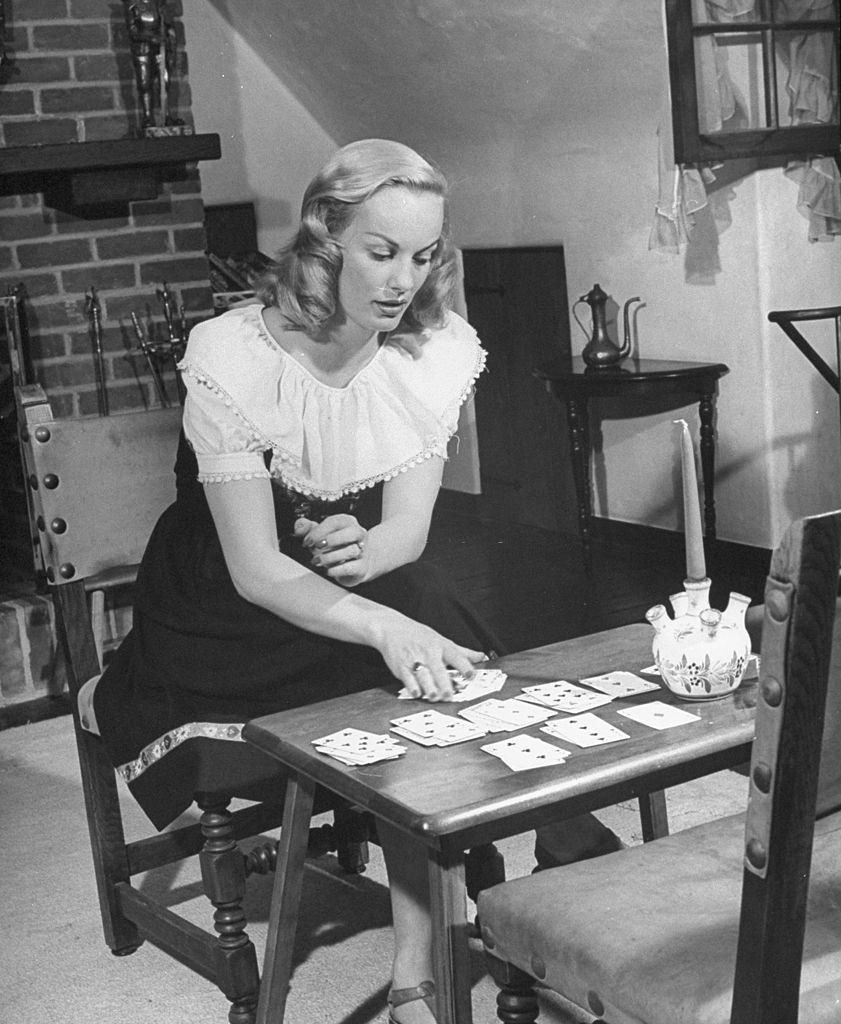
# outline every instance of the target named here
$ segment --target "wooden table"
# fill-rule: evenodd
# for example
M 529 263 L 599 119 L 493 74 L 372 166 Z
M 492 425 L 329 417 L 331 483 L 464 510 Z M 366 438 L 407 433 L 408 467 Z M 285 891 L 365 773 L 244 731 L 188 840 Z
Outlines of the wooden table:
M 548 391 L 565 405 L 570 438 L 570 454 L 577 497 L 579 530 L 585 566 L 589 572 L 591 565 L 590 525 L 592 515 L 592 501 L 589 466 L 590 458 L 589 424 L 587 414 L 588 400 L 594 398 L 620 398 L 643 402 L 676 396 L 694 396 L 699 402 L 700 430 L 700 448 L 704 494 L 705 536 L 714 540 L 716 531 L 714 493 L 714 431 L 713 422 L 717 381 L 730 370 L 723 364 L 702 363 L 629 358 L 611 367 L 595 368 L 587 366 L 581 357 L 570 359 L 558 359 L 538 366 L 534 371 L 535 376 L 544 382 Z
M 376 689 L 256 719 L 246 726 L 243 736 L 290 769 L 257 1019 L 258 1024 L 281 1024 L 291 972 L 293 945 L 315 783 L 361 805 L 414 838 L 427 857 L 433 919 L 438 1024 L 469 1024 L 472 1020 L 464 862 L 466 849 L 689 780 L 749 761 L 756 684 L 743 684 L 735 694 L 714 702 L 682 703 L 663 689 L 610 703 L 596 712 L 631 735 L 615 745 L 575 750 L 564 765 L 515 773 L 479 747 L 497 736 L 444 748 L 426 748 L 407 741 L 408 753 L 398 760 L 362 767 L 348 767 L 315 752 L 310 740 L 347 726 L 386 733 L 391 719 L 429 706 L 421 702 L 396 700 L 397 683 L 393 689 Z M 616 669 L 639 670 L 651 663 L 651 628 L 636 624 L 502 658 L 498 664 L 509 676 L 500 697 L 515 696 L 524 685 L 563 678 L 568 680 Z M 653 730 L 616 714 L 618 709 L 653 699 L 677 703 L 701 716 L 701 721 L 662 731 Z M 454 713 L 463 705 L 438 706 Z M 536 727 L 524 731 L 541 736 Z

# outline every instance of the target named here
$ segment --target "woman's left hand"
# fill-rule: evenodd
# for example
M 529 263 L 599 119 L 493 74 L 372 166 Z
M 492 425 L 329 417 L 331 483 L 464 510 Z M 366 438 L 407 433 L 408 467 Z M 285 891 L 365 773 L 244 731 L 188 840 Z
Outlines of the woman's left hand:
M 303 544 L 312 551 L 312 566 L 343 586 L 352 587 L 364 581 L 368 576 L 370 565 L 367 544 L 368 531 L 360 525 L 354 516 L 347 514 L 338 514 L 327 517 L 319 523 L 303 518 L 297 520 L 294 527 L 296 536 L 302 539 Z

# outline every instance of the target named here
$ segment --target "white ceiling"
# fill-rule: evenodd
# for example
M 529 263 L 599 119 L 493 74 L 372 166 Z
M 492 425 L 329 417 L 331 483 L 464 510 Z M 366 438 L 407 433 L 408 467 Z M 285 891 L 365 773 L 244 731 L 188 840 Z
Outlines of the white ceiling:
M 557 123 L 578 123 L 597 112 L 613 116 L 638 61 L 652 60 L 651 32 L 659 30 L 659 0 L 469 0 L 211 0 L 214 5 L 276 75 L 339 143 L 365 134 L 403 138 L 433 135 L 471 137 Z

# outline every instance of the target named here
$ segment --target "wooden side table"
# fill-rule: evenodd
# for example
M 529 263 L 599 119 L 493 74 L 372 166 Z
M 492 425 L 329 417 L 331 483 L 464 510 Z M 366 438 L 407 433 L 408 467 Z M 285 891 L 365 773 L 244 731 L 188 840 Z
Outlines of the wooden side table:
M 671 396 L 695 396 L 699 402 L 700 422 L 700 448 L 704 494 L 704 520 L 706 538 L 715 539 L 714 466 L 715 447 L 713 421 L 718 380 L 730 370 L 725 364 L 700 363 L 629 358 L 612 367 L 594 368 L 587 366 L 581 357 L 551 361 L 540 365 L 534 371 L 534 375 L 545 383 L 547 390 L 565 405 L 570 435 L 570 452 L 577 499 L 579 529 L 585 566 L 589 573 L 592 566 L 590 523 L 592 516 L 592 496 L 590 482 L 590 444 L 587 405 L 590 398 L 620 398 L 643 401 Z

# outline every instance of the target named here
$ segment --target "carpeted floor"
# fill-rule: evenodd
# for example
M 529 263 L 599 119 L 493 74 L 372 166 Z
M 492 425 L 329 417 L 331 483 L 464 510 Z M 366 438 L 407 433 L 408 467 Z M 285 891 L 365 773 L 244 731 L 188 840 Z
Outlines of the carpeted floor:
M 226 1024 L 228 1004 L 215 987 L 147 944 L 129 958 L 113 958 L 102 941 L 71 722 L 67 716 L 0 732 L 0 893 L 7 918 L 0 950 L 0 1021 L 32 1024 Z M 372 861 L 364 876 L 344 876 L 331 856 L 308 863 L 286 1024 L 383 1024 L 391 950 L 388 895 L 380 852 L 372 847 Z M 673 830 L 741 808 L 747 790 L 743 777 L 724 773 L 671 791 L 668 799 Z M 207 904 L 199 894 L 197 877 L 163 869 L 144 884 L 166 892 L 199 923 L 207 924 Z M 495 1019 L 495 987 L 484 971 L 479 944 L 473 949 L 475 1024 L 491 1024 Z M 250 884 L 247 912 L 258 954 L 262 956 L 271 879 L 257 877 Z M 629 803 L 599 814 L 627 843 L 640 842 L 636 806 Z M 509 878 L 531 871 L 531 835 L 501 843 Z M 567 1024 L 569 1019 L 549 996 L 540 1016 L 543 1024 Z M 128 830 L 144 830 L 144 819 L 128 798 L 125 802 Z

